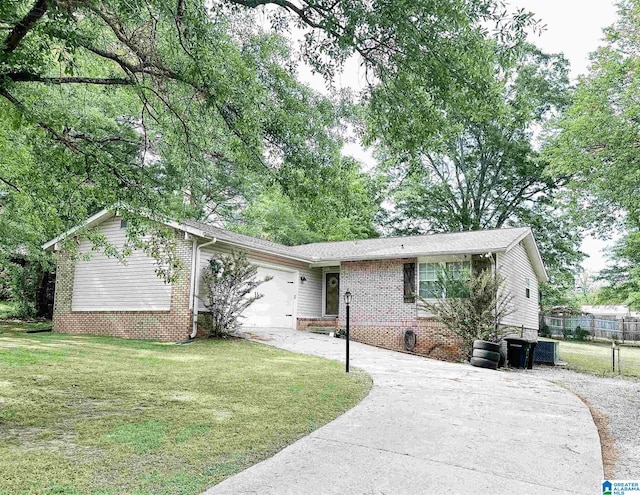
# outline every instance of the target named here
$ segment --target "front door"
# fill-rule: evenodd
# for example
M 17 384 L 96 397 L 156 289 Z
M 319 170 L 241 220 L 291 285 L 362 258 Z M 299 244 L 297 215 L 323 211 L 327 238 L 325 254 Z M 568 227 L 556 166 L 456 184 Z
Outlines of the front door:
M 325 273 L 325 315 L 339 315 L 339 283 L 340 273 Z

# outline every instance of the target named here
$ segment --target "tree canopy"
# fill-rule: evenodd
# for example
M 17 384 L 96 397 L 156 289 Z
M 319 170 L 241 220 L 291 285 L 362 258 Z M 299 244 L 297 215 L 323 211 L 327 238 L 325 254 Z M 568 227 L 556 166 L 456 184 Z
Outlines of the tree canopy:
M 605 30 L 604 44 L 592 54 L 588 73 L 581 77 L 574 92 L 571 106 L 557 119 L 545 153 L 555 175 L 569 178 L 567 185 L 571 194 L 573 214 L 587 227 L 600 236 L 610 237 L 621 229 L 629 229 L 630 234 L 621 240 L 613 250 L 611 264 L 601 275 L 611 286 L 600 291 L 599 298 L 608 302 L 626 302 L 636 305 L 639 297 L 640 277 L 634 267 L 637 260 L 637 232 L 640 227 L 640 202 L 637 192 L 640 183 L 639 140 L 640 105 L 637 97 L 640 84 L 640 2 L 636 0 L 623 0 L 618 5 L 618 18 L 614 25 Z
M 319 97 L 296 81 L 294 55 L 285 39 L 274 31 L 300 30 L 304 37 L 297 52 L 317 71 L 329 78 L 347 57 L 357 53 L 372 79 L 367 96 L 382 132 L 402 133 L 410 119 L 398 119 L 396 110 L 408 111 L 408 97 L 415 98 L 403 85 L 411 78 L 419 79 L 422 95 L 422 125 L 435 126 L 441 103 L 481 89 L 490 68 L 483 65 L 487 24 L 495 24 L 495 34 L 513 40 L 530 18 L 523 12 L 509 18 L 490 0 L 432 2 L 423 0 L 406 4 L 379 2 L 307 1 L 296 4 L 280 0 L 227 0 L 223 1 L 181 0 L 171 3 L 159 0 L 84 1 L 12 0 L 0 6 L 0 25 L 4 34 L 0 54 L 0 92 L 4 131 L 29 135 L 22 154 L 32 160 L 49 182 L 64 189 L 48 195 L 40 194 L 38 201 L 62 224 L 74 223 L 99 204 L 126 203 L 134 209 L 177 213 L 185 190 L 193 193 L 192 206 L 202 209 L 202 200 L 224 206 L 255 176 L 285 183 L 290 177 L 279 169 L 322 166 L 327 144 L 332 145 L 341 116 L 326 98 Z M 31 176 L 22 173 L 23 168 L 6 166 L 0 175 L 4 197 L 33 189 Z
M 518 49 L 505 55 L 496 45 L 492 61 L 495 69 L 488 102 L 467 108 L 452 108 L 438 132 L 411 136 L 409 140 L 384 140 L 381 173 L 389 179 L 389 192 L 394 202 L 390 209 L 386 224 L 387 228 L 398 234 L 474 230 L 527 225 L 532 227 L 537 238 L 552 281 L 544 291 L 546 304 L 556 304 L 573 282 L 572 271 L 582 258 L 577 250 L 580 238 L 558 194 L 566 180 L 563 176 L 551 177 L 547 172 L 548 163 L 540 153 L 535 134 L 569 103 L 568 63 L 562 56 L 545 54 L 531 44 L 521 44 Z
M 106 206 L 118 206 L 130 214 L 167 215 L 215 221 L 288 243 L 373 236 L 380 201 L 380 179 L 361 171 L 358 164 L 340 154 L 346 125 L 355 125 L 367 143 L 393 143 L 394 152 L 413 153 L 427 142 L 438 153 L 445 151 L 441 129 L 447 129 L 447 138 L 461 135 L 451 122 L 467 124 L 460 117 L 468 114 L 489 143 L 498 132 L 488 125 L 488 116 L 505 95 L 495 78 L 496 58 L 514 62 L 501 73 L 505 84 L 528 28 L 536 28 L 536 20 L 522 10 L 510 15 L 502 3 L 494 0 L 419 0 L 408 2 L 345 0 L 219 0 L 211 2 L 200 0 L 114 0 L 11 0 L 0 4 L 0 224 L 7 232 L 0 241 L 0 248 L 7 253 L 21 244 L 35 246 Z M 352 55 L 358 58 L 366 76 L 366 86 L 354 107 L 352 94 L 322 96 L 297 80 L 297 64 L 302 61 L 324 76 L 328 83 Z M 520 175 L 536 174 L 537 162 L 528 159 Z M 504 125 L 525 117 L 504 113 Z M 547 58 L 540 70 L 558 71 Z M 524 98 L 519 111 L 534 113 L 545 109 L 525 108 Z

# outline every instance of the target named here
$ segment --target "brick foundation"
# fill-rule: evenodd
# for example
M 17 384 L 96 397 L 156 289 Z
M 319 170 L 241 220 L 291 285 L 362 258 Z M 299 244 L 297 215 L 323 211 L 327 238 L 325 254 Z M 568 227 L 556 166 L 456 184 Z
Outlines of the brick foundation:
M 338 318 L 334 317 L 330 318 L 298 318 L 296 324 L 297 330 L 305 330 L 310 327 L 338 328 Z
M 407 352 L 404 343 L 404 333 L 408 328 L 416 333 L 416 346 L 412 353 L 438 359 L 452 361 L 465 359 L 462 347 L 462 340 L 433 319 L 417 317 L 417 307 L 415 302 L 404 302 L 403 267 L 404 263 L 416 263 L 415 259 L 401 259 L 347 262 L 343 263 L 341 269 L 341 292 L 349 290 L 354 294 L 350 308 L 350 333 L 353 340 L 387 349 Z M 346 313 L 344 305 L 340 306 L 339 328 L 346 328 Z
M 183 268 L 172 286 L 170 311 L 96 311 L 86 312 L 72 311 L 72 303 L 75 267 L 75 262 L 68 253 L 62 252 L 56 253 L 57 267 L 53 324 L 53 330 L 57 332 L 76 334 L 106 335 L 126 338 L 143 339 L 150 339 L 162 341 L 181 341 L 187 339 L 191 331 L 192 314 L 189 308 L 191 259 L 192 255 L 192 242 L 177 238 L 179 256 L 183 263 Z
M 415 326 L 364 327 L 362 326 L 350 327 L 351 338 L 356 341 L 387 349 L 411 353 L 435 359 L 450 361 L 466 360 L 462 347 L 462 340 L 450 332 L 435 320 L 424 319 L 418 321 Z M 404 334 L 407 329 L 411 329 L 416 335 L 416 345 L 412 352 L 405 349 Z

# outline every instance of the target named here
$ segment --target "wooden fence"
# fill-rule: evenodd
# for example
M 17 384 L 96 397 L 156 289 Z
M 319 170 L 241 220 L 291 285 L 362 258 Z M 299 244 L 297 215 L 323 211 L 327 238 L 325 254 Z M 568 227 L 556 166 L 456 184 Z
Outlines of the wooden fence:
M 620 319 L 597 317 L 590 315 L 571 316 L 565 315 L 551 314 L 542 316 L 542 323 L 546 325 L 553 336 L 576 337 L 582 332 L 587 332 L 590 337 L 622 341 L 640 341 L 640 318 L 630 317 L 625 317 Z

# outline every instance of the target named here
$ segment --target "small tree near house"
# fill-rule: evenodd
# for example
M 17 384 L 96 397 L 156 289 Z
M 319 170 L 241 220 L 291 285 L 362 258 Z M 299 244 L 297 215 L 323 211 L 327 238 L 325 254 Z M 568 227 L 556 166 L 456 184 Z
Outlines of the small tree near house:
M 221 254 L 211 259 L 202 276 L 202 283 L 206 293 L 201 299 L 208 313 L 210 321 L 208 323 L 210 337 L 222 337 L 237 329 L 241 323 L 242 313 L 252 304 L 264 296 L 254 290 L 260 285 L 269 280 L 273 277 L 257 278 L 257 267 L 249 262 L 246 253 L 233 251 L 229 254 Z
M 493 273 L 489 270 L 483 270 L 470 276 L 453 277 L 445 271 L 438 276 L 439 296 L 434 300 L 429 300 L 419 297 L 419 306 L 433 314 L 436 320 L 440 322 L 450 331 L 463 340 L 463 350 L 469 358 L 472 353 L 474 340 L 484 340 L 496 342 L 504 336 L 508 329 L 501 325 L 501 321 L 507 316 L 513 312 L 512 302 L 513 296 L 504 290 L 504 280 L 500 274 Z

